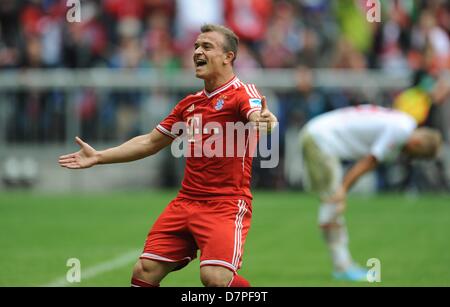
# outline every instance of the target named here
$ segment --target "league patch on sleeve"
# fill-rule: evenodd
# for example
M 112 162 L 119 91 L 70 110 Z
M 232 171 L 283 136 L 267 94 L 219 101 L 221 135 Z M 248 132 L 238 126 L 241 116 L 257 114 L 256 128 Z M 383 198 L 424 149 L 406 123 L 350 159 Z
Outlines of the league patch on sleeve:
M 253 108 L 260 108 L 262 107 L 261 100 L 262 99 L 255 98 L 251 98 L 250 100 L 249 98 L 250 107 Z

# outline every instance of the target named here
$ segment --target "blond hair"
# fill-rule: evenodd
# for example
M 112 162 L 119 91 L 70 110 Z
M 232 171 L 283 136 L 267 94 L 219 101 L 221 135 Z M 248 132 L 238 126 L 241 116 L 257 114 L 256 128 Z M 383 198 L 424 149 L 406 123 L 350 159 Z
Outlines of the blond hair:
M 443 142 L 442 136 L 440 132 L 435 129 L 424 127 L 420 127 L 415 130 L 414 133 L 421 140 L 422 146 L 422 152 L 421 156 L 425 158 L 434 158 L 438 156 L 441 147 Z

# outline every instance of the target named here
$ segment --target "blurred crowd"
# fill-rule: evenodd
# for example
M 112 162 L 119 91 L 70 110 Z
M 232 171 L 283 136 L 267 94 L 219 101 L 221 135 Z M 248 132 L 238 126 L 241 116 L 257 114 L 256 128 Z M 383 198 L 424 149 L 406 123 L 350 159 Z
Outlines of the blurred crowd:
M 328 68 L 358 70 L 380 69 L 390 73 L 395 70 L 415 71 L 411 86 L 426 82 L 429 90 L 438 82 L 442 72 L 450 67 L 450 2 L 445 0 L 381 0 L 381 22 L 367 22 L 368 0 L 111 0 L 81 0 L 81 22 L 68 22 L 65 17 L 69 8 L 66 0 L 0 0 L 0 71 L 33 68 L 89 68 L 98 67 L 138 69 L 143 68 L 161 69 L 168 73 L 175 73 L 181 69 L 192 67 L 193 42 L 202 23 L 215 23 L 227 25 L 240 37 L 240 46 L 235 66 L 238 71 L 256 68 L 294 68 L 297 72 L 296 89 L 287 93 L 274 93 L 272 99 L 281 124 L 282 143 L 289 129 L 299 129 L 307 120 L 326 111 L 350 105 L 372 102 L 363 92 L 337 89 L 330 92 L 314 85 L 313 68 Z M 173 97 L 166 93 L 157 93 L 128 90 L 113 90 L 99 92 L 92 89 L 82 89 L 74 95 L 76 109 L 81 120 L 81 134 L 88 140 L 122 140 L 143 132 L 137 120 L 143 114 L 141 109 L 151 106 L 154 124 L 167 113 L 179 97 Z M 6 99 L 13 102 L 6 125 L 5 137 L 8 142 L 61 142 L 65 140 L 68 98 L 66 93 L 54 90 L 38 90 L 22 89 L 13 93 L 0 93 Z M 398 93 L 384 92 L 378 95 L 378 104 L 390 105 Z
M 360 69 L 373 68 L 416 68 L 422 56 L 432 53 L 430 61 L 438 68 L 449 67 L 450 3 L 444 0 L 381 0 L 381 22 L 367 22 L 366 15 L 369 1 L 363 0 L 180 0 L 81 0 L 81 22 L 67 23 L 66 15 L 69 8 L 66 0 L 1 0 L 0 5 L 0 68 L 36 67 L 159 67 L 167 69 L 174 69 L 191 66 L 192 43 L 203 23 L 207 22 L 225 24 L 235 31 L 241 39 L 240 53 L 236 64 L 237 68 L 283 68 L 304 65 L 311 67 L 326 67 Z

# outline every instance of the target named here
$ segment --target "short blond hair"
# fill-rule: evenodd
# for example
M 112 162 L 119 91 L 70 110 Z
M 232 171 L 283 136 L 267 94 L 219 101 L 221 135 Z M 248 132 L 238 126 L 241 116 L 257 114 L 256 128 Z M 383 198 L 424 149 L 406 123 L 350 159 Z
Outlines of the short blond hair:
M 426 127 L 420 127 L 415 130 L 414 133 L 420 139 L 423 146 L 423 150 L 422 154 L 424 158 L 434 158 L 438 156 L 441 147 L 443 143 L 442 135 L 438 130 Z

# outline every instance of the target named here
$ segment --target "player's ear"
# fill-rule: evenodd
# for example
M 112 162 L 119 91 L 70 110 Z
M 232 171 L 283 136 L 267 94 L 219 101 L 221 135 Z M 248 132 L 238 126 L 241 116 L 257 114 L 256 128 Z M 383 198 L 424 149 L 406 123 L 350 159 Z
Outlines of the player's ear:
M 225 53 L 225 55 L 224 64 L 228 64 L 232 63 L 235 57 L 235 53 L 233 51 L 229 51 Z

